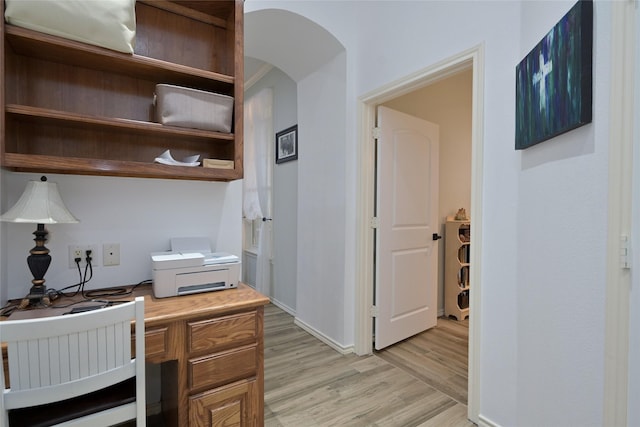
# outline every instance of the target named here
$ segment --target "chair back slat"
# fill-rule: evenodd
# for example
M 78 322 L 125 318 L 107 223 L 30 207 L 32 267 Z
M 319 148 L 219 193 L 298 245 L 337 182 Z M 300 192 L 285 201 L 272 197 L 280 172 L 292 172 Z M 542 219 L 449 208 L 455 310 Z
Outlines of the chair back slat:
M 99 374 L 122 366 L 131 360 L 131 347 L 123 344 L 131 341 L 131 324 L 129 320 L 93 330 L 67 334 L 60 336 L 8 343 L 8 355 L 10 368 L 10 383 L 14 391 L 50 386 L 76 380 L 80 378 Z
M 59 351 L 56 351 L 49 353 L 49 363 L 54 366 L 59 366 L 59 370 L 50 371 L 48 378 L 48 384 L 57 384 L 61 382 L 61 378 L 64 378 L 68 374 L 69 370 L 69 366 L 68 359 Z M 55 344 L 61 348 L 65 345 L 68 345 L 68 341 L 66 336 L 58 337 Z

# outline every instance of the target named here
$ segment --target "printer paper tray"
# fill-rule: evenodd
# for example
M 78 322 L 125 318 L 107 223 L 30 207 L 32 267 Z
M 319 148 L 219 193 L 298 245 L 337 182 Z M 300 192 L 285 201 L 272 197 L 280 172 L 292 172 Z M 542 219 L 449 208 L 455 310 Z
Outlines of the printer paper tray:
M 177 288 L 177 295 L 187 295 L 196 293 L 207 292 L 217 290 L 222 290 L 228 288 L 227 284 L 223 280 L 222 282 L 210 283 L 203 284 L 197 285 L 188 285 Z

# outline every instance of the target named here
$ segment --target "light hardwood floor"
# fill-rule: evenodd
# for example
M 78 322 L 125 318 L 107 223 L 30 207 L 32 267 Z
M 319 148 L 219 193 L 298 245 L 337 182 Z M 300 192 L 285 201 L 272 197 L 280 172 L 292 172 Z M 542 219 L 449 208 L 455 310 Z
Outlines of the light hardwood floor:
M 468 321 L 460 322 L 439 318 L 437 327 L 369 356 L 360 357 L 353 354 L 342 355 L 295 325 L 291 316 L 270 303 L 265 309 L 265 427 L 379 426 L 384 427 L 451 427 L 474 426 L 467 419 L 467 361 Z

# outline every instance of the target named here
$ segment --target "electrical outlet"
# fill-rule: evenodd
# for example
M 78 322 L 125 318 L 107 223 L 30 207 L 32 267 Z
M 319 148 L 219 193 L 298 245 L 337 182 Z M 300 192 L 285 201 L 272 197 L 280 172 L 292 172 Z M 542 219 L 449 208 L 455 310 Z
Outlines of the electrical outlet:
M 77 265 L 75 261 L 76 258 L 80 258 L 80 268 L 84 269 L 86 265 L 86 251 L 91 249 L 92 266 L 97 266 L 98 246 L 96 245 L 69 245 L 69 268 L 77 269 Z
M 103 266 L 115 266 L 120 264 L 120 245 L 116 243 L 112 243 L 108 244 L 103 244 Z

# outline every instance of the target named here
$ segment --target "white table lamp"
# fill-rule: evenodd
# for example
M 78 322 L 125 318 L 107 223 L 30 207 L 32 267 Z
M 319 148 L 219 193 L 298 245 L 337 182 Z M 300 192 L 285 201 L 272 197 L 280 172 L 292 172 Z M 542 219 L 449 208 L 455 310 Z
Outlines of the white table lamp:
M 0 221 L 19 223 L 36 223 L 38 228 L 34 231 L 36 246 L 31 249 L 27 261 L 30 270 L 33 276 L 31 291 L 22 301 L 21 308 L 31 305 L 43 304 L 49 305 L 50 301 L 46 291 L 44 276 L 48 269 L 52 259 L 49 253 L 49 249 L 45 247 L 46 238 L 48 233 L 43 224 L 68 223 L 75 223 L 79 222 L 68 210 L 64 204 L 58 190 L 57 184 L 49 182 L 44 175 L 40 181 L 29 181 L 22 195 L 15 205 L 0 217 Z

